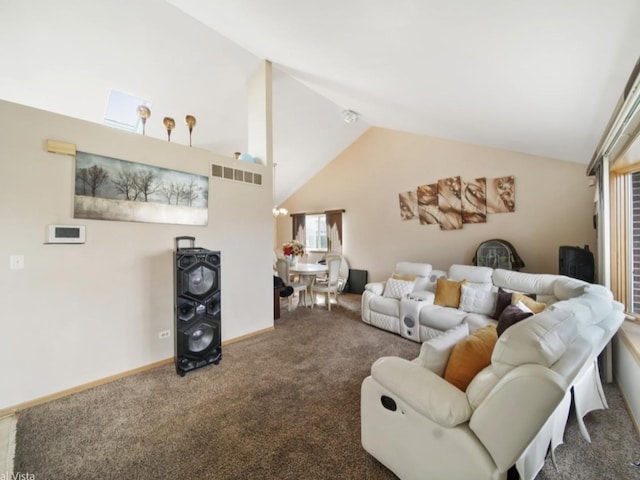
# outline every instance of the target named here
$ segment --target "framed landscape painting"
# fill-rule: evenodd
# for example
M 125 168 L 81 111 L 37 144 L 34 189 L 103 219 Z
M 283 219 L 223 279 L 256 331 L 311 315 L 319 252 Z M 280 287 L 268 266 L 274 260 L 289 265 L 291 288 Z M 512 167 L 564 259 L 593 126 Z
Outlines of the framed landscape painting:
M 84 152 L 77 152 L 75 171 L 74 218 L 206 226 L 208 221 L 208 177 L 189 173 L 142 164 Z

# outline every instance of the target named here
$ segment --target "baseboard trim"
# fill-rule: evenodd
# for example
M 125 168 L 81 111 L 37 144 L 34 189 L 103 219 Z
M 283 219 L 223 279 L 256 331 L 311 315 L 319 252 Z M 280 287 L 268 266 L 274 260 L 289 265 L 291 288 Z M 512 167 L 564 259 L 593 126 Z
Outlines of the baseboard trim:
M 18 413 L 24 410 L 78 393 L 124 378 L 147 371 L 170 364 L 174 362 L 174 357 L 170 357 L 150 364 L 139 367 L 110 376 L 80 385 L 41 397 L 0 410 L 0 418 Z M 273 326 L 228 340 L 222 342 L 222 346 L 232 344 L 256 336 L 273 331 L 276 327 Z
M 174 362 L 172 357 L 143 366 L 84 384 L 31 400 L 0 411 L 0 417 L 6 415 L 18 413 L 26 409 L 75 394 L 84 391 L 136 374 L 144 372 Z

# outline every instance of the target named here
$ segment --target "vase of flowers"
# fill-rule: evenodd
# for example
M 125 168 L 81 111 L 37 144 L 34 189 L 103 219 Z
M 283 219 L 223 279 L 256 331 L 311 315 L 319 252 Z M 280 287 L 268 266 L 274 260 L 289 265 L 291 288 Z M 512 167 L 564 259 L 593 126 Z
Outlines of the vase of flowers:
M 284 256 L 292 266 L 297 264 L 298 257 L 304 255 L 305 251 L 305 247 L 301 242 L 294 240 L 287 242 L 282 245 L 282 251 Z

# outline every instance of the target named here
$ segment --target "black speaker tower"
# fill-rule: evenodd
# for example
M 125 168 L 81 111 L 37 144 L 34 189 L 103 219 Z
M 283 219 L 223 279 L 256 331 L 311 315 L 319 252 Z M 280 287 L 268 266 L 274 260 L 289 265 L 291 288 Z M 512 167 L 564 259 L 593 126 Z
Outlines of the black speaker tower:
M 195 237 L 175 237 L 176 247 L 174 262 L 174 280 L 175 354 L 176 372 L 183 377 L 186 372 L 212 364 L 218 364 L 221 359 L 221 307 L 220 252 L 195 247 Z M 180 241 L 190 241 L 190 246 L 186 248 L 180 246 Z

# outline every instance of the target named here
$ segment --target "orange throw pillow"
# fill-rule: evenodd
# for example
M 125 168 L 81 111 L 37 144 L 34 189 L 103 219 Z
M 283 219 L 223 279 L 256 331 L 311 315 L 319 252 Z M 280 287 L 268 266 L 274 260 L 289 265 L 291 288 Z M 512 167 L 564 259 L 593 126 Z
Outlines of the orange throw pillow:
M 477 330 L 459 342 L 453 348 L 443 378 L 464 392 L 476 374 L 490 364 L 493 350 L 498 338 L 496 328 L 493 324 Z
M 520 301 L 527 307 L 535 314 L 542 312 L 546 308 L 546 304 L 536 301 L 524 294 L 520 293 L 514 293 L 512 297 L 511 305 L 516 305 Z
M 458 308 L 460 303 L 461 291 L 461 285 L 466 284 L 466 280 L 458 281 L 454 281 L 442 278 L 437 279 L 435 299 L 434 300 L 434 304 L 440 306 Z

